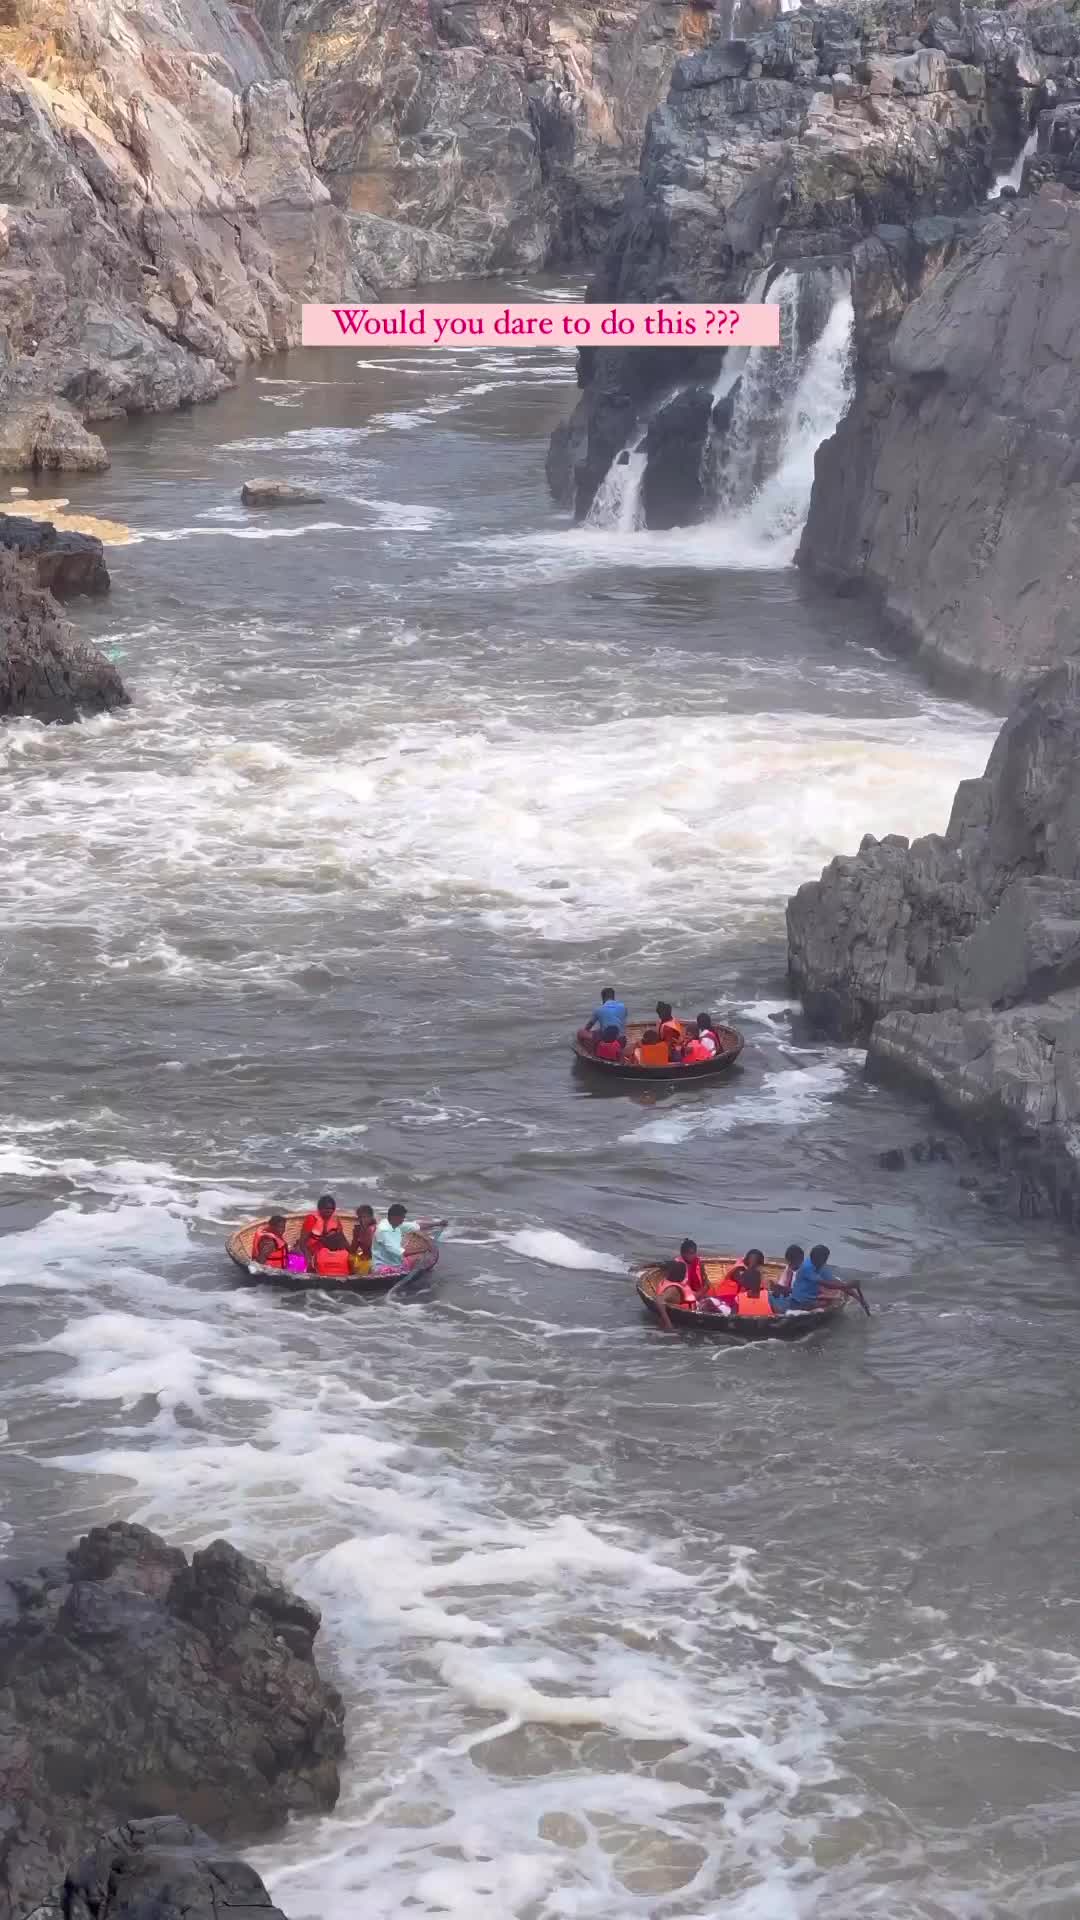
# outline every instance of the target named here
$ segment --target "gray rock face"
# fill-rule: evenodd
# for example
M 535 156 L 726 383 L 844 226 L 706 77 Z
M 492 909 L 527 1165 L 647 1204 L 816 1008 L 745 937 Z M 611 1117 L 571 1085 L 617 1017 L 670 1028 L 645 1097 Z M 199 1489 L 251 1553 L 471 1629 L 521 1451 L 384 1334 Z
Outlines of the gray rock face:
M 946 833 L 917 840 L 867 838 L 853 858 L 838 858 L 788 903 L 790 973 L 810 1015 L 831 1034 L 867 1039 L 870 1064 L 908 1077 L 975 1132 L 1005 1144 L 1059 1213 L 1080 1222 L 1080 661 L 1071 661 L 1046 676 L 1020 703 L 1000 734 L 982 778 L 961 784 Z
M 63 1887 L 31 1915 L 29 1920 L 225 1920 L 226 1915 L 258 1915 L 260 1920 L 285 1920 L 253 1868 L 231 1857 L 204 1832 L 177 1817 L 130 1821 L 102 1838 L 67 1877 Z
M 648 121 L 640 171 L 597 271 L 591 294 L 596 300 L 726 302 L 744 297 L 751 279 L 764 267 L 823 257 L 850 266 L 861 243 L 882 226 L 907 235 L 928 216 L 969 212 L 981 206 L 1002 158 L 1021 146 L 1041 89 L 1072 87 L 1080 46 L 1080 28 L 1053 9 L 992 14 L 961 7 L 958 21 L 934 19 L 928 6 L 861 0 L 856 6 L 804 8 L 727 43 L 708 44 L 674 65 L 669 96 Z M 719 367 L 715 351 L 673 355 L 606 350 L 581 355 L 581 410 L 586 451 L 576 470 L 577 513 L 582 518 L 619 447 L 674 386 L 715 380 Z M 1040 25 L 1047 29 L 1046 44 L 1035 42 Z
M 282 1823 L 289 1812 L 326 1810 L 337 1798 L 344 1706 L 318 1673 L 312 1651 L 319 1624 L 318 1611 L 270 1580 L 265 1570 L 220 1540 L 190 1561 L 145 1528 L 117 1523 L 91 1531 L 67 1557 L 66 1566 L 7 1581 L 7 1609 L 0 1612 L 0 1920 L 16 1920 L 61 1881 L 66 1862 L 80 1857 L 90 1836 L 120 1819 L 173 1814 L 222 1837 L 250 1837 Z M 137 1904 L 138 1844 L 124 1845 L 120 1871 L 128 1886 L 126 1913 L 171 1915 L 173 1908 Z M 202 1870 L 190 1872 L 195 1893 L 205 1901 L 207 1882 Z
M 54 600 L 32 583 L 31 570 L 11 551 L 0 546 L 0 718 L 32 718 L 48 722 L 73 720 L 129 705 L 129 697 L 118 672 L 96 648 L 77 639 L 60 616 Z
M 102 542 L 96 537 L 71 531 L 59 532 L 51 522 L 35 521 L 22 516 L 0 513 L 0 546 L 16 554 L 32 575 L 37 585 L 48 590 L 59 600 L 83 594 L 98 595 L 109 591 L 110 577 L 105 562 Z
M 970 688 L 997 695 L 1023 688 L 1080 647 L 1080 199 L 1059 183 L 1044 185 L 1037 196 L 984 219 L 978 235 L 906 310 L 884 355 L 866 354 L 858 370 L 854 402 L 832 440 L 819 450 L 813 498 L 799 556 L 800 564 L 842 589 L 868 589 L 883 603 L 898 640 L 927 666 Z
M 268 478 L 246 481 L 241 488 L 241 499 L 244 504 L 253 507 L 289 506 L 320 503 L 325 499 L 325 495 L 311 487 L 298 483 Z
M 35 0 L 5 0 L 0 51 L 0 467 L 87 468 L 108 464 L 104 449 L 85 423 L 211 398 L 231 383 L 244 360 L 299 342 L 301 300 L 347 293 L 352 283 L 346 224 L 312 166 L 297 97 L 282 63 L 247 8 L 222 8 L 210 0 L 140 0 L 119 30 L 112 0 L 57 0 L 44 11 Z

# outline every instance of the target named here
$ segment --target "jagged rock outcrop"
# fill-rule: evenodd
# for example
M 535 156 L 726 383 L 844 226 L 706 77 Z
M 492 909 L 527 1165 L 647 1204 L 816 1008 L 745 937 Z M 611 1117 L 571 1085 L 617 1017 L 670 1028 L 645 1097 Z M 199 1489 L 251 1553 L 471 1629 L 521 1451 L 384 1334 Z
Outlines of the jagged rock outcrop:
M 985 219 L 977 235 L 907 309 L 883 353 L 867 341 L 850 410 L 817 456 L 814 490 L 799 563 L 841 589 L 867 589 L 881 601 L 897 637 L 923 664 L 980 693 L 999 695 L 1030 684 L 1054 664 L 1080 652 L 1080 195 L 1057 182 Z
M 98 1840 L 66 1878 L 63 1886 L 31 1914 L 27 1920 L 226 1920 L 227 1916 L 259 1915 L 259 1920 L 286 1920 L 252 1867 L 234 1858 L 204 1832 L 177 1817 L 130 1821 Z
M 87 468 L 107 464 L 104 447 L 85 423 L 207 399 L 222 391 L 245 360 L 299 341 L 301 301 L 349 291 L 347 228 L 312 166 L 298 102 L 285 68 L 250 8 L 187 0 L 3 0 L 0 29 L 0 467 Z
M 267 30 L 284 41 L 299 88 L 315 163 L 339 206 L 353 216 L 354 263 L 371 290 L 510 267 L 535 268 L 552 261 L 580 261 L 594 253 L 617 218 L 648 114 L 663 97 L 677 57 L 731 32 L 736 18 L 748 29 L 773 17 L 778 0 L 618 0 L 605 7 L 583 0 L 317 0 L 256 0 Z
M 98 595 L 109 591 L 110 580 L 101 539 L 71 530 L 59 532 L 52 523 L 0 512 L 0 547 L 15 554 L 37 584 L 60 600 L 83 594 Z
M 909 842 L 897 836 L 864 840 L 857 856 L 839 858 L 788 902 L 790 976 L 812 1019 L 833 1035 L 867 1040 L 871 1065 L 903 1074 L 935 1097 L 956 1119 L 1003 1146 L 1060 1213 L 1080 1223 L 1080 661 L 1071 661 L 1046 676 L 1020 703 L 998 737 L 983 778 L 961 783 L 946 833 Z
M 14 552 L 0 546 L 0 718 L 32 718 L 48 722 L 73 720 L 129 705 L 129 696 L 117 671 L 98 649 L 76 637 L 61 616 L 52 597 L 32 584 L 31 571 Z
M 188 1560 L 144 1527 L 115 1523 L 91 1531 L 59 1566 L 0 1585 L 0 1920 L 17 1920 L 61 1882 L 67 1863 L 82 1856 L 93 1835 L 122 1820 L 169 1814 L 202 1826 L 218 1838 L 249 1838 L 282 1823 L 289 1812 L 328 1810 L 338 1797 L 343 1711 L 340 1696 L 320 1677 L 312 1652 L 320 1621 L 318 1611 L 268 1578 L 266 1570 L 221 1540 Z
M 1018 149 L 1041 102 L 1070 88 L 1080 49 L 1080 28 L 1057 9 L 984 11 L 962 8 L 947 18 L 919 0 L 856 0 L 856 5 L 803 9 L 724 45 L 714 44 L 675 63 L 669 97 L 648 122 L 640 174 L 590 290 L 594 300 L 727 301 L 742 297 L 763 269 L 833 260 L 859 274 L 858 248 L 877 230 L 896 236 L 929 216 L 970 212 L 983 203 L 998 164 Z M 615 453 L 676 387 L 714 384 L 722 363 L 718 351 L 680 351 L 584 351 L 580 354 L 581 415 L 575 437 L 586 449 L 572 477 L 578 514 L 583 516 Z M 555 483 L 566 496 L 565 435 L 555 463 Z

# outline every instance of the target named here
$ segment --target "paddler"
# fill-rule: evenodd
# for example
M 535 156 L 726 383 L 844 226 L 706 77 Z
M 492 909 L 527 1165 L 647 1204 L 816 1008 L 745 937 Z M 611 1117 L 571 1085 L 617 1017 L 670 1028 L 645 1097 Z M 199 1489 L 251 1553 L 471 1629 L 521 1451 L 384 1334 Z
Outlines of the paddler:
M 286 1239 L 287 1217 L 279 1212 L 270 1216 L 266 1224 L 257 1228 L 253 1237 L 252 1258 L 258 1265 L 281 1270 L 286 1268 L 289 1250 Z
M 319 1246 L 327 1234 L 341 1231 L 341 1222 L 337 1212 L 337 1202 L 331 1194 L 323 1194 L 316 1203 L 316 1209 L 304 1217 L 298 1242 L 298 1250 L 305 1256 L 311 1269 L 315 1271 L 315 1257 Z
M 437 1235 L 445 1229 L 447 1221 L 412 1221 L 407 1218 L 407 1208 L 401 1203 L 394 1203 L 389 1207 L 386 1215 L 376 1226 L 371 1249 L 372 1267 L 374 1271 L 403 1268 L 406 1264 L 405 1242 L 411 1233 L 418 1232 Z
M 784 1304 L 789 1310 L 807 1311 L 833 1303 L 848 1291 L 838 1280 L 828 1265 L 831 1250 L 821 1243 L 811 1248 L 810 1253 L 796 1274 Z
M 624 1036 L 628 1018 L 628 1007 L 616 994 L 615 987 L 607 986 L 601 990 L 600 1005 L 594 1009 L 584 1027 L 579 1030 L 577 1036 L 578 1042 L 588 1050 L 592 1050 L 599 1039 L 606 1038 L 608 1028 L 614 1028 L 619 1036 Z

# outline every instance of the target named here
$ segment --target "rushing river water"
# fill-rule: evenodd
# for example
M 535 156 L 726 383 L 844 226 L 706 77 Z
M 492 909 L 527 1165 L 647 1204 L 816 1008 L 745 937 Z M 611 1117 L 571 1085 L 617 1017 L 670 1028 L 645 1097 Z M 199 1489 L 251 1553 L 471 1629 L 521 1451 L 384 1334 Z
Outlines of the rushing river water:
M 323 1661 L 347 1695 L 350 1746 L 340 1807 L 254 1856 L 292 1920 L 456 1915 L 457 1920 L 957 1920 L 1078 1913 L 1075 1825 L 1080 1789 L 1080 1622 L 1074 1589 L 1078 1302 L 1051 1229 L 1015 1227 L 968 1191 L 964 1161 L 881 1172 L 877 1154 L 926 1130 L 924 1112 L 863 1081 L 856 1055 L 816 1045 L 792 1017 L 782 974 L 785 895 L 865 832 L 942 826 L 956 781 L 982 766 L 994 723 L 929 693 L 875 645 L 870 615 L 811 595 L 793 572 L 735 566 L 722 527 L 663 537 L 566 529 L 543 492 L 544 438 L 573 398 L 567 355 L 481 352 L 360 361 L 348 353 L 294 355 L 211 407 L 118 433 L 109 475 L 65 488 L 75 507 L 126 522 L 139 538 L 112 553 L 113 596 L 78 622 L 117 652 L 138 699 L 132 714 L 61 731 L 20 724 L 3 731 L 5 908 L 2 1300 L 6 1374 L 3 1515 L 13 1556 L 53 1552 L 102 1516 L 133 1515 L 191 1546 L 225 1532 L 324 1606 Z M 626 1269 L 689 1231 L 721 1248 L 825 1238 L 877 1309 L 799 1347 L 739 1350 L 663 1336 L 642 1319 Z M 342 1203 L 394 1195 L 452 1218 L 436 1283 L 412 1302 L 273 1298 L 237 1287 L 221 1250 L 226 1226 L 278 1200 L 300 1205 L 329 1184 Z M 748 1038 L 741 1071 L 720 1088 L 602 1095 L 573 1076 L 567 1036 L 609 977 L 640 1008 L 664 995 L 734 1017 Z M 326 506 L 267 517 L 240 508 L 239 483 L 260 469 L 324 485 Z

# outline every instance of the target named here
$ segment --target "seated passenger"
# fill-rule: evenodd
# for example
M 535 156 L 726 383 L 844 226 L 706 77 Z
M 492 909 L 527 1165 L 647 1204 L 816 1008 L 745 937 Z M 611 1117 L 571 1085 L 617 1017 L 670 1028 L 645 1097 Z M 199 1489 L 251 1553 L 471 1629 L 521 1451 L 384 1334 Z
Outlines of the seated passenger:
M 687 1283 L 686 1268 L 682 1259 L 668 1262 L 662 1278 L 656 1285 L 654 1297 L 662 1327 L 667 1332 L 675 1332 L 667 1310 L 670 1305 L 692 1311 L 696 1305 L 696 1296 Z
M 806 1257 L 804 1248 L 797 1243 L 791 1243 L 785 1251 L 785 1270 L 772 1287 L 771 1292 L 776 1295 L 788 1296 L 797 1273 Z
M 649 1026 L 643 1033 L 640 1040 L 634 1047 L 632 1057 L 634 1064 L 642 1066 L 665 1066 L 670 1064 L 670 1048 L 668 1042 L 660 1039 L 658 1029 L 654 1026 Z
M 701 1041 L 709 1050 L 711 1057 L 715 1057 L 721 1051 L 719 1035 L 712 1017 L 708 1012 L 700 1012 L 697 1018 L 698 1035 Z
M 806 1311 L 830 1303 L 838 1298 L 843 1290 L 828 1265 L 830 1249 L 822 1243 L 814 1246 L 794 1277 L 787 1303 L 790 1309 Z
M 672 1059 L 676 1058 L 684 1036 L 684 1030 L 681 1022 L 674 1017 L 671 1004 L 659 1000 L 656 1005 L 656 1014 L 660 1039 L 667 1042 L 671 1050 Z
M 612 1025 L 605 1028 L 600 1039 L 595 1044 L 594 1053 L 597 1060 L 622 1063 L 625 1057 L 625 1040 L 618 1028 Z
M 350 1271 L 362 1272 L 370 1270 L 372 1248 L 377 1222 L 375 1211 L 369 1204 L 357 1206 L 355 1223 L 349 1249 L 350 1255 Z
M 253 1239 L 252 1258 L 259 1265 L 282 1270 L 286 1268 L 289 1252 L 286 1239 L 287 1219 L 282 1213 L 274 1213 L 265 1225 L 256 1229 Z
M 679 1260 L 685 1268 L 685 1282 L 694 1298 L 703 1295 L 708 1291 L 709 1281 L 699 1254 L 697 1242 L 687 1237 L 679 1246 Z
M 614 1027 L 619 1034 L 624 1034 L 628 1016 L 626 1004 L 617 998 L 614 988 L 609 986 L 602 989 L 600 1006 L 595 1008 L 586 1024 L 577 1034 L 578 1041 L 589 1050 L 594 1050 L 596 1042 L 601 1038 L 609 1027 Z
M 316 1249 L 327 1232 L 341 1231 L 341 1223 L 337 1213 L 336 1201 L 332 1195 L 324 1194 L 318 1201 L 315 1211 L 307 1213 L 303 1221 L 297 1247 L 313 1267 Z
M 314 1272 L 321 1277 L 344 1279 L 348 1277 L 350 1270 L 349 1244 L 343 1231 L 339 1228 L 324 1232 L 314 1252 Z
M 758 1249 L 750 1249 L 739 1262 L 719 1279 L 709 1284 L 709 1295 L 732 1303 L 736 1302 L 740 1292 L 745 1289 L 750 1278 L 764 1266 L 764 1253 Z
M 738 1292 L 735 1310 L 740 1317 L 771 1317 L 774 1311 L 769 1295 L 764 1286 L 760 1269 L 756 1268 L 747 1272 L 745 1280 Z
M 716 1050 L 715 1044 L 709 1045 L 699 1036 L 698 1022 L 692 1021 L 687 1024 L 686 1037 L 681 1049 L 681 1061 L 684 1066 L 706 1062 L 714 1058 Z

